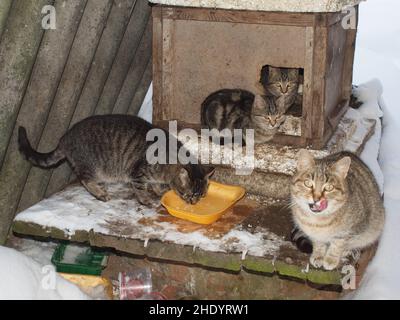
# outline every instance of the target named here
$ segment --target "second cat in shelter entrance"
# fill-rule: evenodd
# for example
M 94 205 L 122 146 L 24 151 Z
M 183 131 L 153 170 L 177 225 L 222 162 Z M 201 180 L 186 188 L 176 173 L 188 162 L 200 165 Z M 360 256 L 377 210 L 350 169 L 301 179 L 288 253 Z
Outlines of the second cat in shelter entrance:
M 260 82 L 263 86 L 268 96 L 274 97 L 285 113 L 295 104 L 302 106 L 302 87 L 303 83 L 301 72 L 301 70 L 297 68 L 285 68 L 269 66 L 267 65 L 262 68 Z
M 255 95 L 247 90 L 239 89 L 222 89 L 211 94 L 203 101 L 201 108 L 201 121 L 202 127 L 210 129 L 216 129 L 219 131 L 226 129 L 233 131 L 235 129 L 242 129 L 244 143 L 245 141 L 245 129 L 254 129 L 254 141 L 256 144 L 270 141 L 278 131 L 279 127 L 283 124 L 286 118 L 282 109 L 276 102 L 274 98 L 270 96 Z

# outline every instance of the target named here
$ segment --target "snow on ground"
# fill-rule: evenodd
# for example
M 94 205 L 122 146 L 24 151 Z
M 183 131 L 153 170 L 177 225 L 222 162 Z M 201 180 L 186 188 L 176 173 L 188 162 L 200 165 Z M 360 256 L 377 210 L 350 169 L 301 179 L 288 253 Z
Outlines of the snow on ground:
M 386 222 L 384 231 L 375 257 L 368 267 L 359 289 L 355 293 L 354 298 L 363 299 L 400 299 L 400 254 L 398 248 L 400 241 L 400 150 L 399 146 L 400 130 L 400 115 L 399 111 L 400 97 L 400 21 L 399 17 L 400 5 L 399 0 L 371 0 L 360 6 L 360 22 L 355 61 L 354 78 L 354 83 L 361 83 L 377 77 L 382 83 L 383 95 L 380 104 L 384 111 L 383 130 L 379 162 L 383 172 L 384 182 L 384 201 L 386 212 Z M 366 148 L 377 148 L 373 141 Z
M 151 83 L 147 92 L 144 100 L 140 109 L 138 113 L 138 116 L 151 123 L 152 121 L 152 102 L 153 88 L 153 84 Z
M 8 246 L 13 248 L 36 261 L 38 263 L 43 266 L 47 265 L 51 265 L 51 259 L 54 252 L 58 244 L 55 242 L 49 242 L 33 240 L 33 239 L 13 237 L 12 242 Z
M 0 246 L 0 273 L 2 276 L 0 283 L 0 300 L 10 299 L 27 300 L 58 300 L 60 299 L 73 300 L 89 299 L 78 287 L 62 278 L 49 268 L 49 266 L 44 267 L 32 259 L 13 249 Z

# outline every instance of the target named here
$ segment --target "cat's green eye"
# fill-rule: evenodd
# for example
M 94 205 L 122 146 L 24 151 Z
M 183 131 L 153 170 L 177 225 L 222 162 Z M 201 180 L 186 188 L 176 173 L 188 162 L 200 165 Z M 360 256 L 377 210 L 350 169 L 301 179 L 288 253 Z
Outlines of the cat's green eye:
M 324 188 L 325 190 L 325 191 L 329 192 L 333 190 L 334 188 L 332 184 L 326 184 Z
M 312 188 L 313 186 L 313 182 L 310 180 L 305 180 L 304 185 L 308 188 Z

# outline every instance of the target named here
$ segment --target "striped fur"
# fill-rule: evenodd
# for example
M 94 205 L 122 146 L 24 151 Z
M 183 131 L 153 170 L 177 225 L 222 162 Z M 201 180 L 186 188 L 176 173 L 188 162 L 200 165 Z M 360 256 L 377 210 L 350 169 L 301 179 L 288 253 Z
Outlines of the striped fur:
M 32 164 L 46 168 L 57 165 L 63 160 L 67 160 L 77 177 L 88 191 L 99 200 L 106 201 L 110 199 L 104 186 L 108 182 L 125 182 L 132 186 L 133 192 L 141 203 L 147 205 L 156 205 L 160 197 L 165 191 L 172 189 L 188 203 L 195 203 L 206 193 L 208 186 L 208 179 L 213 170 L 197 164 L 149 164 L 146 158 L 146 152 L 152 142 L 146 142 L 146 136 L 149 131 L 154 128 L 151 124 L 138 117 L 123 115 L 104 115 L 90 117 L 74 125 L 60 140 L 56 149 L 48 153 L 39 153 L 32 148 L 27 138 L 25 129 L 21 127 L 19 131 L 19 143 L 21 151 Z M 164 131 L 167 138 L 167 145 L 174 137 Z M 176 141 L 177 146 L 181 147 L 180 143 Z M 168 144 L 165 149 L 168 151 Z M 165 158 L 168 160 L 168 153 Z
M 245 138 L 245 129 L 254 129 L 255 133 L 255 143 L 263 143 L 271 140 L 285 120 L 285 116 L 281 111 L 274 98 L 270 96 L 263 97 L 242 89 L 223 89 L 209 95 L 202 104 L 201 109 L 201 123 L 204 128 L 215 129 L 219 131 L 226 129 L 230 130 L 239 129 L 243 129 L 243 138 Z
M 299 73 L 299 69 L 295 68 L 278 68 L 270 66 L 266 66 L 262 69 L 261 76 L 261 82 L 267 93 L 267 95 L 270 95 L 274 97 L 279 101 L 284 113 L 288 111 L 290 107 L 297 103 L 302 103 L 302 98 L 300 93 L 299 95 L 299 87 L 301 84 L 301 77 Z
M 291 186 L 292 210 L 294 220 L 297 227 L 312 241 L 313 251 L 310 260 L 311 264 L 316 267 L 323 267 L 328 270 L 336 268 L 345 254 L 355 250 L 364 248 L 374 243 L 379 237 L 382 231 L 385 218 L 383 203 L 379 190 L 373 175 L 365 164 L 355 155 L 348 152 L 342 152 L 315 161 L 308 150 L 301 150 L 298 156 L 297 171 L 293 178 Z

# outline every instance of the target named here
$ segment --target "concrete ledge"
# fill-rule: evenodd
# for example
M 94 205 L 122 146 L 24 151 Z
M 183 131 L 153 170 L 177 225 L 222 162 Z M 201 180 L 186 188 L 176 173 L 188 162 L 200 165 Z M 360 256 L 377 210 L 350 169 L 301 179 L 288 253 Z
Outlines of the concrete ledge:
M 244 1 L 232 0 L 150 0 L 151 3 L 173 6 L 195 7 L 206 8 L 216 8 L 223 9 L 242 10 L 265 11 L 298 12 L 341 12 L 345 7 L 354 6 L 365 0 L 300 0 L 302 1 L 294 0 L 248 0 Z
M 20 221 L 15 221 L 13 227 L 13 231 L 18 234 L 84 243 L 88 243 L 92 246 L 96 247 L 111 248 L 121 252 L 156 260 L 209 268 L 216 269 L 221 271 L 239 273 L 244 269 L 248 272 L 254 272 L 260 274 L 285 276 L 283 277 L 306 281 L 317 284 L 330 285 L 340 285 L 340 280 L 342 276 L 338 270 L 332 271 L 328 271 L 311 269 L 307 270 L 304 266 L 307 266 L 308 255 L 299 252 L 295 249 L 290 250 L 293 255 L 292 257 L 285 256 L 273 257 L 257 257 L 246 255 L 243 259 L 242 254 L 232 253 L 209 252 L 198 249 L 194 250 L 193 247 L 171 243 L 165 243 L 155 240 L 149 241 L 145 247 L 145 242 L 140 240 L 123 238 L 101 234 L 83 230 L 76 231 L 74 235 L 70 236 L 66 235 L 64 231 L 56 228 L 44 227 L 34 223 L 27 223 Z

